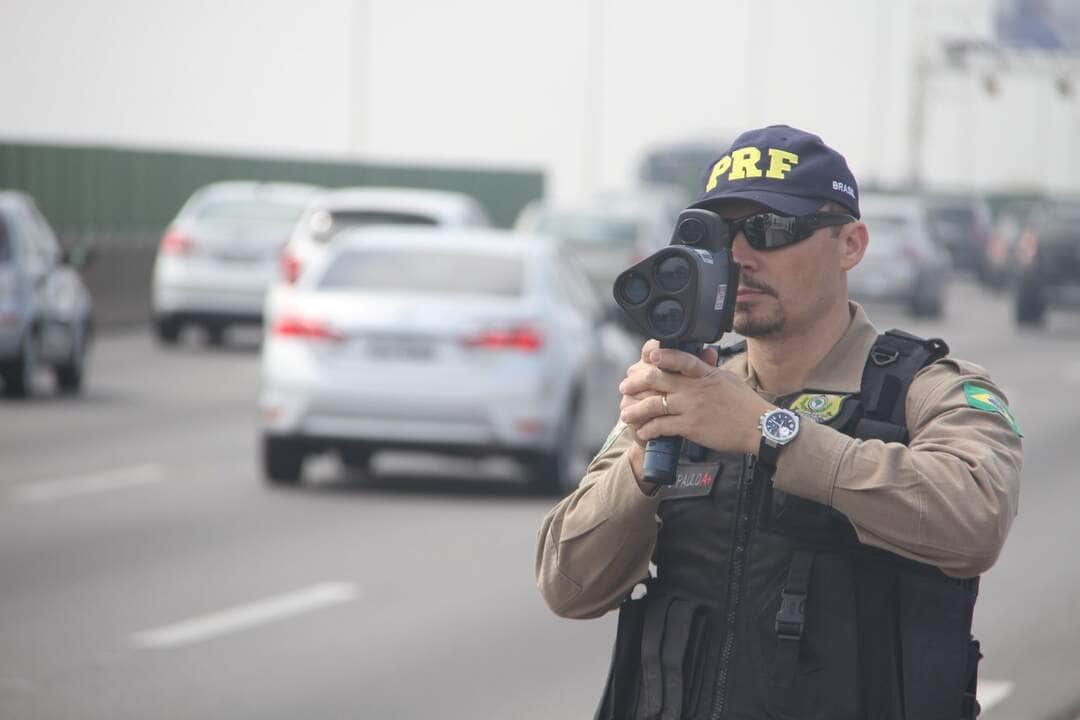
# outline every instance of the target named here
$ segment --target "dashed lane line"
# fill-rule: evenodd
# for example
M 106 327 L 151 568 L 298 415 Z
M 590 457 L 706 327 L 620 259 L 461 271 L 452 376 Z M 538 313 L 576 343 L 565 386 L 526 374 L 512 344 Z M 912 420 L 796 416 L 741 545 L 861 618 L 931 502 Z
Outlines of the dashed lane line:
M 224 635 L 244 630 L 353 600 L 359 594 L 355 584 L 342 582 L 326 582 L 299 590 L 157 628 L 136 633 L 130 639 L 130 644 L 139 649 L 172 649 L 205 641 Z
M 105 493 L 158 483 L 164 480 L 165 474 L 164 468 L 158 464 L 148 463 L 117 468 L 89 474 L 77 475 L 16 485 L 10 491 L 10 497 L 14 502 L 22 504 L 42 504 L 74 498 L 97 495 Z

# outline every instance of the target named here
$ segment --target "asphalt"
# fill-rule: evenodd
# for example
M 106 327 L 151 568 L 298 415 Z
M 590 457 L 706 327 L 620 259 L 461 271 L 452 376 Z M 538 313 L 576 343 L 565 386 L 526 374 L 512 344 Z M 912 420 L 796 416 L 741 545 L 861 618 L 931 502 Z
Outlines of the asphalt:
M 526 493 L 515 465 L 397 454 L 377 457 L 374 477 L 350 476 L 330 458 L 310 463 L 307 484 L 292 490 L 266 487 L 257 470 L 258 345 L 249 335 L 221 350 L 208 349 L 189 337 L 179 349 L 161 349 L 143 331 L 128 331 L 99 338 L 90 365 L 87 392 L 82 398 L 57 398 L 43 375 L 38 399 L 0 402 L 0 718 L 540 718 L 591 718 L 610 654 L 614 618 L 586 621 L 559 620 L 546 610 L 532 580 L 535 531 L 552 500 Z M 984 578 L 974 627 L 984 646 L 982 695 L 989 720 L 1072 718 L 1080 695 L 1080 566 L 1072 555 L 1080 544 L 1080 474 L 1076 470 L 1080 424 L 1080 315 L 1054 314 L 1041 332 L 1016 329 L 1008 299 L 962 281 L 954 287 L 944 321 L 914 321 L 894 309 L 869 306 L 876 324 L 948 339 L 955 354 L 986 366 L 1005 389 L 1026 438 L 1021 511 L 1000 562 Z

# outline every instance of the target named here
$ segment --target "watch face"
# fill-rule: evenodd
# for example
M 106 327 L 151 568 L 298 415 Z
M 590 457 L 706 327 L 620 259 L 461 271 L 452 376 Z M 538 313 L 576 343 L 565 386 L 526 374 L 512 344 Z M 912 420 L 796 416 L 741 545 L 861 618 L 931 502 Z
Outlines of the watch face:
M 763 425 L 763 432 L 771 439 L 781 444 L 788 442 L 794 437 L 798 430 L 798 418 L 793 412 L 778 410 L 770 413 L 765 417 Z

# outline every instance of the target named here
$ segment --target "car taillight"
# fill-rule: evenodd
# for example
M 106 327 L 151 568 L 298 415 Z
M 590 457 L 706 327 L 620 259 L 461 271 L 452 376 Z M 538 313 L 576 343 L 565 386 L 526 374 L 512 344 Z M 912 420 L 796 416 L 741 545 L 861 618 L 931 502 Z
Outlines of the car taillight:
M 169 230 L 162 238 L 160 245 L 160 251 L 164 254 L 168 255 L 185 256 L 193 254 L 195 250 L 195 243 L 191 237 L 177 230 Z
M 465 338 L 463 342 L 464 346 L 471 349 L 504 350 L 513 350 L 527 352 L 536 352 L 543 346 L 543 338 L 539 331 L 529 326 L 520 326 L 514 328 L 499 330 L 487 330 Z
M 344 335 L 325 322 L 319 320 L 292 315 L 280 317 L 274 324 L 272 332 L 275 336 L 317 341 L 339 342 L 344 340 Z
M 301 274 L 302 266 L 300 259 L 288 252 L 284 252 L 281 257 L 281 270 L 283 278 L 287 284 L 291 284 L 295 283 Z
M 1017 256 L 1020 263 L 1026 266 L 1031 265 L 1038 251 L 1038 240 L 1036 234 L 1030 230 L 1026 230 L 1019 239 Z
M 995 263 L 1000 264 L 1006 259 L 1007 251 L 1007 244 L 1005 238 L 999 234 L 993 233 L 988 244 L 987 257 Z

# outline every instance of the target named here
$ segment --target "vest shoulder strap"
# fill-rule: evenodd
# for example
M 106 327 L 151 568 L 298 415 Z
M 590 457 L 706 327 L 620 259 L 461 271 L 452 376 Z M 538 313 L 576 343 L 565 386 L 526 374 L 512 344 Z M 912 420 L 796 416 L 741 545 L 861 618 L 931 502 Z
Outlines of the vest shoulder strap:
M 853 435 L 861 439 L 877 439 L 886 442 L 907 443 L 909 439 L 905 406 L 908 389 L 915 375 L 923 368 L 949 354 L 948 345 L 940 338 L 924 339 L 900 330 L 892 329 L 878 336 L 868 355 L 861 380 L 860 398 L 863 405 L 863 414 L 854 427 Z
M 713 346 L 717 351 L 719 358 L 723 359 L 745 352 L 747 345 L 745 340 L 743 340 L 733 344 L 725 346 L 715 345 Z

